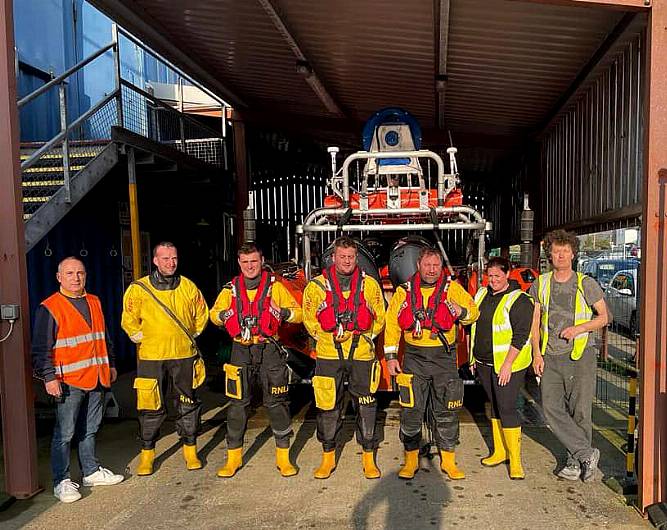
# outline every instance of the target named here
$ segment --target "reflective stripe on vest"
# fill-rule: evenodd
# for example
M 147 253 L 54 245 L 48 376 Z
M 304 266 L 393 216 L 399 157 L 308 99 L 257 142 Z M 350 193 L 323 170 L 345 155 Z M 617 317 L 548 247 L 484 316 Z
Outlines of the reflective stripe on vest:
M 538 277 L 538 301 L 541 306 L 541 352 L 544 356 L 548 342 L 548 320 L 551 290 L 551 280 L 554 272 L 549 272 Z M 574 318 L 574 326 L 580 325 L 590 321 L 593 315 L 592 309 L 586 302 L 583 292 L 583 284 L 584 274 L 577 272 L 577 288 L 575 297 Z M 576 360 L 581 358 L 588 342 L 589 332 L 585 332 L 576 336 L 573 342 L 573 349 L 571 353 L 571 359 Z
M 519 288 L 513 291 L 504 295 L 495 310 L 492 321 L 492 334 L 494 365 L 495 372 L 498 373 L 510 349 L 513 335 L 510 317 L 510 312 L 513 305 L 519 297 L 525 294 Z M 532 349 L 530 336 L 512 364 L 512 372 L 516 372 L 526 368 L 532 363 Z M 479 308 L 489 289 L 483 286 L 477 293 L 474 299 L 477 306 Z M 471 359 L 474 360 L 473 354 L 477 323 L 473 323 L 471 330 Z
M 63 375 L 77 371 L 86 368 L 97 365 L 101 365 L 108 364 L 108 357 L 96 357 L 65 365 L 60 365 L 56 367 L 56 371 L 61 375 Z
M 82 344 L 96 340 L 105 340 L 105 332 L 93 332 L 95 333 L 90 333 L 73 337 L 59 339 L 54 343 L 54 348 L 75 347 Z

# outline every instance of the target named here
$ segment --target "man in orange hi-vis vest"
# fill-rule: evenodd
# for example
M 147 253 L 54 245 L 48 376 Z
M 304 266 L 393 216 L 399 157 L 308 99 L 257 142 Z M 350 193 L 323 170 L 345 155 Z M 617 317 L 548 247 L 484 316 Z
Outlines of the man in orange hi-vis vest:
M 95 437 L 102 420 L 106 390 L 116 378 L 111 349 L 107 338 L 104 317 L 99 298 L 85 292 L 86 272 L 84 264 L 76 257 L 68 257 L 59 263 L 56 277 L 60 285 L 60 290 L 44 300 L 36 311 L 32 345 L 33 366 L 37 377 L 44 381 L 46 392 L 56 399 L 56 419 L 51 450 L 51 460 L 55 496 L 62 502 L 69 503 L 80 499 L 79 484 L 71 481 L 69 472 L 70 450 L 73 441 L 76 445 L 84 486 L 114 485 L 120 482 L 125 478 L 101 466 L 95 454 Z

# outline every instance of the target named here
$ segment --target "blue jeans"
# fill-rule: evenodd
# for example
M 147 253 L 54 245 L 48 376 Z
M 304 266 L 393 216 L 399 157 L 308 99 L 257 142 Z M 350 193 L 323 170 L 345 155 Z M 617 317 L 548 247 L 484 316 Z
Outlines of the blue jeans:
M 76 446 L 78 455 L 79 465 L 83 476 L 87 476 L 97 471 L 100 465 L 95 454 L 95 436 L 100 426 L 103 415 L 105 391 L 101 386 L 91 391 L 86 391 L 61 383 L 62 397 L 57 401 L 56 412 L 56 420 L 51 449 L 51 461 L 54 486 L 65 479 L 70 478 L 70 451 L 72 443 Z

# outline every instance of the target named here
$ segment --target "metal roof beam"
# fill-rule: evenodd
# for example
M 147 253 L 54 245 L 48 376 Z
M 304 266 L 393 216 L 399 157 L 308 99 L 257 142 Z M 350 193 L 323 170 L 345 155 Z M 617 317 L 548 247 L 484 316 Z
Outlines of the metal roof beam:
M 622 10 L 625 11 L 643 11 L 651 8 L 652 0 L 514 0 L 516 1 L 543 4 L 567 6 L 583 6 Z
M 247 106 L 244 100 L 218 80 L 211 72 L 201 65 L 190 55 L 173 44 L 168 37 L 169 33 L 138 5 L 134 4 L 131 9 L 120 0 L 88 0 L 90 4 L 100 10 L 146 45 L 173 63 L 173 64 L 231 104 L 237 106 L 243 107 Z
M 344 113 L 326 88 L 313 68 L 312 64 L 305 55 L 297 42 L 289 30 L 283 18 L 276 8 L 270 0 L 258 0 L 259 4 L 263 7 L 276 28 L 286 41 L 289 47 L 297 60 L 297 71 L 304 75 L 306 81 L 329 112 L 340 117 L 344 117 Z
M 436 110 L 438 128 L 444 129 L 445 125 L 445 101 L 447 78 L 447 63 L 449 34 L 450 16 L 450 0 L 436 0 L 436 6 L 439 12 L 437 27 L 438 43 L 438 64 L 435 84 L 437 101 Z
M 318 132 L 332 135 L 337 139 L 348 138 L 351 145 L 360 149 L 361 132 L 366 122 L 360 120 L 307 116 L 302 116 L 279 112 L 268 112 L 263 109 L 245 109 L 241 111 L 229 111 L 228 118 L 234 120 L 241 120 L 249 126 L 259 129 L 273 129 L 295 134 L 303 134 L 311 136 Z M 501 150 L 513 150 L 518 149 L 525 145 L 528 137 L 515 135 L 502 135 L 485 132 L 468 132 L 456 129 L 453 133 L 454 144 L 458 147 L 470 147 L 491 148 Z M 427 145 L 449 145 L 449 137 L 446 131 L 438 128 L 431 128 L 427 127 L 422 129 L 423 143 Z

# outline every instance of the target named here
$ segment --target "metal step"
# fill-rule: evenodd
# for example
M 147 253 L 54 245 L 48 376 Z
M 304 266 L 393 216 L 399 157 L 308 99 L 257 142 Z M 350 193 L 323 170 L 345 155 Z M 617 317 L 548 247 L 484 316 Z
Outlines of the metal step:
M 60 186 L 64 185 L 64 179 L 57 180 L 52 180 L 30 181 L 23 181 L 22 184 L 23 187 L 33 188 L 36 187 L 45 187 Z
M 60 181 L 62 174 L 58 178 L 44 179 L 45 172 L 33 172 L 34 176 L 41 180 L 24 181 L 24 189 L 34 192 L 34 196 L 24 197 L 24 207 L 32 208 L 36 206 L 40 206 L 34 211 L 24 211 L 26 248 L 28 252 L 87 194 L 89 190 L 101 180 L 118 162 L 119 152 L 118 144 L 112 142 L 103 149 L 100 154 L 81 169 L 72 177 L 70 186 L 71 198 L 70 202 L 66 201 L 64 185 L 60 185 L 54 193 L 48 189 L 53 182 Z M 49 195 L 42 196 L 38 194 L 43 188 Z M 48 186 L 40 187 L 39 182 L 43 183 L 48 182 Z
M 42 155 L 33 165 L 32 167 L 51 166 L 64 166 L 63 157 L 61 156 Z M 89 152 L 76 156 L 70 156 L 70 166 L 75 164 L 84 165 L 89 160 L 94 158 L 99 153 L 93 152 Z
M 74 153 L 70 152 L 69 155 L 70 158 L 93 158 L 97 155 L 88 151 L 84 152 L 83 151 L 79 153 Z M 46 154 L 41 156 L 39 160 L 62 160 L 63 158 L 62 152 L 58 154 L 54 153 L 55 154 Z M 27 160 L 30 156 L 31 153 L 20 154 L 20 160 L 23 161 Z
M 27 203 L 44 203 L 48 201 L 51 197 L 53 195 L 48 195 L 50 196 L 37 196 L 23 197 L 22 200 L 24 204 Z
M 24 174 L 37 173 L 64 173 L 64 167 L 60 166 L 61 167 L 42 166 L 44 167 L 34 166 L 23 171 Z M 75 166 L 70 166 L 70 172 L 80 171 L 86 165 L 77 165 Z

